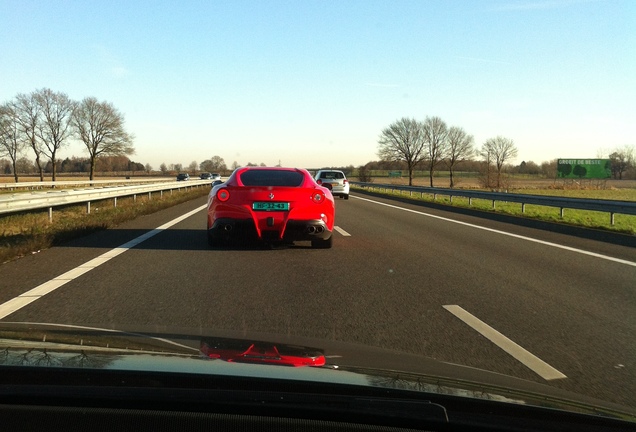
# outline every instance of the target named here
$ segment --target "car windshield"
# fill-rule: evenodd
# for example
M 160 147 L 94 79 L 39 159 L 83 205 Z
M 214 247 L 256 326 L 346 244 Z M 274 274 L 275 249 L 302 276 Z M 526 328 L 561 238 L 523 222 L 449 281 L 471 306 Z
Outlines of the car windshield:
M 240 176 L 241 181 L 244 186 L 273 186 L 296 187 L 302 185 L 304 178 L 303 174 L 295 171 L 277 170 L 262 170 L 248 170 L 241 173 Z
M 270 342 L 262 352 L 223 353 L 214 358 L 276 358 L 276 343 L 317 348 L 327 364 L 303 372 L 291 367 L 284 372 L 329 381 L 335 376 L 324 371 L 382 371 L 379 377 L 363 379 L 364 386 L 402 386 L 414 391 L 435 391 L 434 386 L 412 384 L 422 377 L 443 377 L 477 392 L 481 383 L 543 397 L 620 407 L 620 412 L 636 413 L 636 0 L 112 1 L 0 0 L 0 326 L 52 323 L 71 333 L 82 327 L 129 331 L 180 343 L 199 356 L 203 338 L 249 339 Z M 6 354 L 0 332 L 0 367 Z M 37 332 L 37 343 L 51 335 Z

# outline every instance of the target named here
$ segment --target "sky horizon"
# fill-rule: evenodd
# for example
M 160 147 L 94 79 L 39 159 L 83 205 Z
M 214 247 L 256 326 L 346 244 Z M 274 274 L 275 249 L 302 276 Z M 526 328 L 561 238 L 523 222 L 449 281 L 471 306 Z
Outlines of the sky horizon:
M 380 131 L 402 117 L 424 120 L 428 116 L 439 116 L 450 126 L 460 126 L 474 137 L 477 148 L 488 139 L 500 135 L 514 140 L 519 152 L 514 164 L 526 161 L 542 162 L 558 158 L 595 158 L 616 148 L 634 145 L 636 132 L 636 1 L 578 0 L 396 1 L 221 2 L 28 1 L 0 0 L 0 104 L 43 87 L 65 93 L 77 101 L 90 96 L 112 103 L 125 117 L 127 130 L 135 136 L 133 160 L 159 169 L 160 163 L 189 165 L 219 154 L 229 167 L 233 162 L 308 167 L 361 165 L 376 160 Z M 81 143 L 73 142 L 59 152 L 59 158 L 88 156 Z

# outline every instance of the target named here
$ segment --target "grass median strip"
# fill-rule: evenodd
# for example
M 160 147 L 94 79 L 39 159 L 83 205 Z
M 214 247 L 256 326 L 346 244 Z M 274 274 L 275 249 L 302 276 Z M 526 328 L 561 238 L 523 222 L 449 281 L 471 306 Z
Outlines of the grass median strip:
M 564 209 L 563 219 L 561 217 L 559 208 L 526 204 L 523 213 L 521 204 L 502 201 L 496 201 L 494 210 L 492 200 L 472 199 L 470 203 L 468 198 L 456 196 L 451 197 L 439 194 L 435 197 L 428 193 L 391 191 L 373 189 L 373 192 L 388 196 L 412 199 L 418 201 L 434 202 L 438 204 L 475 209 L 482 211 L 493 212 L 534 219 L 590 228 L 601 229 L 628 234 L 636 235 L 636 216 L 619 214 L 615 215 L 614 225 L 611 225 L 609 213 L 593 211 L 570 209 Z M 558 196 L 578 198 L 605 199 L 636 200 L 636 190 L 623 191 L 601 190 L 580 191 L 532 190 L 532 194 Z M 528 193 L 530 192 L 521 190 L 514 193 Z M 361 191 L 366 189 L 351 187 Z
M 91 202 L 91 213 L 87 214 L 86 204 L 75 205 L 54 209 L 53 221 L 49 223 L 48 210 L 4 216 L 0 217 L 0 262 L 4 262 L 60 244 L 64 242 L 96 231 L 110 228 L 137 217 L 155 212 L 205 195 L 210 191 L 206 186 L 191 189 L 164 193 L 161 198 L 156 194 L 149 199 L 147 195 L 138 195 L 136 200 L 131 197 L 118 198 L 116 208 L 113 199 Z

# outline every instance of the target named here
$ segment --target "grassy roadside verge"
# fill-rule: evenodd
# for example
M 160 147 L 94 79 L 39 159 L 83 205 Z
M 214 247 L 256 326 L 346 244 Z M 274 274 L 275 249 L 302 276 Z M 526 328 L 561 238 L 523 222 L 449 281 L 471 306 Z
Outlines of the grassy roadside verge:
M 525 212 L 521 212 L 521 204 L 497 201 L 494 211 L 491 200 L 472 199 L 470 206 L 468 198 L 453 197 L 452 202 L 448 196 L 439 195 L 434 200 L 433 195 L 425 194 L 421 198 L 419 193 L 411 195 L 407 192 L 394 191 L 396 192 L 373 190 L 374 193 L 387 196 L 393 196 L 418 201 L 433 202 L 437 204 L 473 209 L 481 211 L 497 213 L 532 219 L 581 227 L 605 230 L 625 234 L 636 235 L 636 216 L 615 214 L 615 224 L 611 226 L 609 213 L 570 209 L 564 209 L 564 218 L 560 218 L 560 212 L 558 208 L 534 205 L 525 205 Z M 626 196 L 622 192 L 620 198 L 614 197 L 612 193 L 608 194 L 602 192 L 613 192 L 611 191 L 588 191 L 592 194 L 585 194 L 580 191 L 553 191 L 533 191 L 532 194 L 546 195 L 569 196 L 584 198 L 611 199 L 629 199 L 632 195 Z M 352 187 L 352 190 L 363 190 L 365 189 Z M 529 193 L 526 191 L 514 191 L 520 193 Z M 575 192 L 574 196 L 567 192 Z
M 172 194 L 164 193 L 161 199 L 155 193 L 150 200 L 147 195 L 138 195 L 135 202 L 132 197 L 118 198 L 116 208 L 113 199 L 91 202 L 91 214 L 86 214 L 86 204 L 75 205 L 53 210 L 53 221 L 49 223 L 47 210 L 35 212 L 4 216 L 0 217 L 0 264 L 50 247 L 93 232 L 113 227 L 126 221 L 134 219 L 139 216 L 149 214 L 208 194 L 209 187 L 199 187 L 188 190 L 176 191 Z

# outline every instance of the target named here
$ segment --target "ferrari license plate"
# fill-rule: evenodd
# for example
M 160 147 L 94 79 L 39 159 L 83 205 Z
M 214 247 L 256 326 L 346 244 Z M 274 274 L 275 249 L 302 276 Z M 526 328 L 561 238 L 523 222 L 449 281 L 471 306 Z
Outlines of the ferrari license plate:
M 254 202 L 252 205 L 253 210 L 260 211 L 289 211 L 289 203 L 275 202 Z

